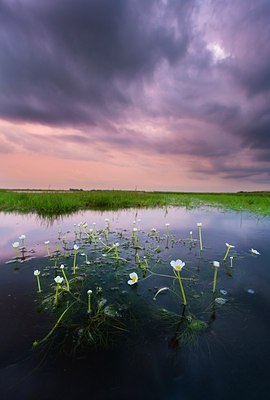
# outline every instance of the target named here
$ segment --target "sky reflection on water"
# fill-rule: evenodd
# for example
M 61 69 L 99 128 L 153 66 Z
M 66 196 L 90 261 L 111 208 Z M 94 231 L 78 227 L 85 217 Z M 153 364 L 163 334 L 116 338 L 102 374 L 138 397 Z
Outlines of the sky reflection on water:
M 0 226 L 1 241 L 0 290 L 0 304 L 3 327 L 0 334 L 1 351 L 0 382 L 2 387 L 10 386 L 6 399 L 35 399 L 38 394 L 40 399 L 52 398 L 59 391 L 57 382 L 62 382 L 61 395 L 68 399 L 78 395 L 86 395 L 90 391 L 93 399 L 169 399 L 243 399 L 265 399 L 269 389 L 268 379 L 269 369 L 266 354 L 270 351 L 269 338 L 270 324 L 268 318 L 270 307 L 270 294 L 269 287 L 270 271 L 268 267 L 270 254 L 269 238 L 270 218 L 257 218 L 246 213 L 223 212 L 210 208 L 187 210 L 180 208 L 148 210 L 133 210 L 101 213 L 89 211 L 72 215 L 57 221 L 47 221 L 31 215 L 2 214 Z M 206 333 L 202 334 L 197 347 L 173 347 L 174 328 L 168 336 L 162 338 L 146 323 L 146 331 L 140 336 L 140 342 L 131 350 L 125 340 L 120 346 L 104 351 L 92 352 L 81 359 L 68 361 L 59 354 L 44 367 L 37 369 L 38 355 L 31 351 L 32 340 L 43 335 L 48 320 L 36 312 L 36 283 L 33 278 L 33 271 L 37 265 L 32 261 L 20 264 L 17 271 L 14 264 L 4 264 L 15 255 L 11 244 L 22 234 L 26 234 L 26 248 L 34 250 L 40 270 L 47 263 L 44 241 L 50 239 L 52 248 L 60 229 L 62 233 L 70 231 L 66 236 L 72 244 L 74 239 L 74 223 L 85 222 L 90 226 L 95 222 L 97 229 L 104 228 L 105 218 L 109 218 L 112 230 L 119 231 L 125 229 L 130 237 L 135 219 L 142 229 L 147 232 L 154 227 L 164 234 L 166 222 L 170 224 L 169 229 L 178 238 L 188 238 L 191 229 L 194 239 L 198 237 L 197 222 L 202 222 L 204 251 L 201 258 L 197 247 L 190 253 L 188 246 L 177 245 L 167 250 L 166 257 L 185 259 L 187 268 L 201 267 L 210 278 L 208 287 L 211 292 L 212 267 L 210 261 L 221 260 L 226 250 L 225 241 L 235 246 L 235 257 L 232 276 L 226 274 L 224 265 L 219 274 L 218 289 L 226 290 L 229 307 L 217 305 L 215 319 L 211 319 L 211 310 L 206 309 L 202 314 L 209 323 Z M 158 279 L 153 283 L 150 279 L 139 285 L 134 292 L 137 296 L 152 298 L 151 285 L 159 285 Z M 170 295 L 166 294 L 157 299 L 156 306 L 174 307 Z M 262 254 L 256 257 L 249 252 L 252 247 Z M 48 387 L 46 395 L 41 391 L 44 384 Z M 81 383 L 74 388 L 75 381 Z M 20 386 L 20 397 L 16 391 Z M 123 287 L 127 287 L 125 277 Z

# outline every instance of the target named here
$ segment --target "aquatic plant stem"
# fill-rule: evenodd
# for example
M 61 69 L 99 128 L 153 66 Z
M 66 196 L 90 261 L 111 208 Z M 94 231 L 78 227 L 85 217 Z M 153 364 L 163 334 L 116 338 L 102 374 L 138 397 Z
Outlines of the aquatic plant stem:
M 202 233 L 201 226 L 198 227 L 199 233 L 199 240 L 200 246 L 200 250 L 201 252 L 203 248 L 202 241 Z
M 38 288 L 38 293 L 41 293 L 41 286 L 39 276 L 40 275 L 36 275 L 37 282 Z
M 70 287 L 69 282 L 67 278 L 66 274 L 63 268 L 61 269 L 62 271 L 63 277 L 64 277 L 67 288 L 67 291 L 70 291 Z
M 47 255 L 49 258 L 51 254 L 50 253 L 49 245 L 47 243 L 46 246 Z
M 76 260 L 77 252 L 75 249 L 74 251 L 73 266 L 73 272 L 74 276 L 76 272 Z
M 41 340 L 39 341 L 34 341 L 33 343 L 33 347 L 35 347 L 46 341 L 52 334 L 56 329 L 60 323 L 64 316 L 68 311 L 76 302 L 74 301 L 70 306 L 66 308 L 59 318 L 56 323 L 46 336 Z
M 185 306 L 187 305 L 187 302 L 184 289 L 181 278 L 180 271 L 177 271 L 177 275 L 181 291 L 183 300 L 184 307 Z
M 213 293 L 217 292 L 216 291 L 216 285 L 217 277 L 218 267 L 214 267 L 214 272 L 213 287 Z
M 58 302 L 58 296 L 60 284 L 57 283 L 56 287 L 56 291 L 55 296 L 54 305 L 56 306 Z
M 88 290 L 87 295 L 88 293 L 88 309 L 87 311 L 89 315 L 91 312 L 91 298 L 92 290 Z

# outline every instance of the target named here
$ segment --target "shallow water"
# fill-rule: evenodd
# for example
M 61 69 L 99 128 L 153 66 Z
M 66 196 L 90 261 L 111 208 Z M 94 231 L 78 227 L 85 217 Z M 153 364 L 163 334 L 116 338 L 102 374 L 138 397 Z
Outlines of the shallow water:
M 68 399 L 81 395 L 97 399 L 228 399 L 266 399 L 270 388 L 268 376 L 269 330 L 270 326 L 269 315 L 270 296 L 268 286 L 270 248 L 269 244 L 270 218 L 260 219 L 245 213 L 221 212 L 215 209 L 186 210 L 182 208 L 122 211 L 113 213 L 85 212 L 54 221 L 43 220 L 33 215 L 1 214 L 0 231 L 0 307 L 2 319 L 2 328 L 0 332 L 1 355 L 0 368 L 1 399 L 53 399 L 61 395 Z M 40 312 L 40 304 L 33 272 L 37 268 L 44 272 L 53 267 L 54 261 L 47 258 L 44 241 L 50 240 L 50 251 L 54 250 L 57 237 L 65 234 L 70 245 L 74 244 L 74 223 L 87 222 L 90 228 L 95 221 L 97 230 L 104 229 L 104 218 L 110 218 L 111 240 L 120 242 L 119 251 L 121 256 L 128 258 L 131 250 L 125 246 L 134 226 L 138 228 L 139 243 L 150 250 L 146 252 L 151 269 L 159 274 L 174 276 L 169 260 L 180 258 L 187 263 L 182 272 L 183 278 L 196 281 L 184 281 L 188 303 L 185 316 L 205 322 L 206 327 L 187 336 L 181 325 L 182 305 L 178 283 L 169 278 L 153 275 L 143 278 L 142 271 L 137 269 L 134 258 L 114 269 L 115 260 L 107 260 L 94 263 L 94 256 L 99 252 L 87 246 L 81 251 L 87 252 L 92 263 L 91 284 L 104 286 L 104 296 L 111 302 L 124 303 L 132 318 L 126 327 L 128 331 L 109 340 L 106 347 L 86 347 L 73 355 L 68 330 L 59 329 L 48 344 L 32 349 L 33 341 L 44 337 L 56 321 L 54 314 L 47 311 Z M 218 304 L 212 297 L 213 268 L 210 262 L 217 260 L 221 262 L 226 250 L 225 241 L 233 245 L 233 269 L 229 263 L 221 265 L 218 275 L 216 296 L 226 300 L 225 304 Z M 25 234 L 26 262 L 14 262 L 15 253 L 12 245 L 21 234 Z M 131 287 L 126 283 L 132 270 L 139 272 L 139 283 Z M 200 254 L 196 222 L 202 222 L 203 250 Z M 165 309 L 179 316 L 169 321 L 161 316 L 160 310 Z M 152 228 L 156 228 L 161 239 L 157 243 L 147 235 Z M 160 288 L 169 286 L 179 297 L 166 290 L 153 301 L 154 296 Z M 166 245 L 166 223 L 170 223 L 168 249 Z M 193 230 L 194 246 L 190 249 L 189 230 Z M 57 260 L 71 266 L 72 258 L 63 259 Z M 251 255 L 250 248 L 256 248 L 262 255 Z M 161 253 L 149 251 L 157 245 L 161 248 Z M 78 254 L 79 266 L 83 263 L 84 257 Z M 42 279 L 49 283 L 52 275 Z M 141 258 L 145 251 L 139 251 Z M 175 242 L 171 240 L 173 233 Z

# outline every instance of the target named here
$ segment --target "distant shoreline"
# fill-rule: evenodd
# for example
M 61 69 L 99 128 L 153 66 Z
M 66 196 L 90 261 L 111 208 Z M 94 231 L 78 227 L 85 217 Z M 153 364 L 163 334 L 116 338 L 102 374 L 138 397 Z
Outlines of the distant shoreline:
M 9 190 L 0 189 L 0 211 L 5 212 L 36 213 L 41 216 L 51 217 L 69 214 L 83 210 L 115 210 L 133 208 L 147 208 L 154 207 L 179 206 L 189 208 L 194 208 L 204 206 L 216 207 L 229 210 L 242 211 L 247 211 L 259 215 L 265 216 L 270 215 L 270 192 L 249 192 L 227 193 L 157 192 L 129 191 L 113 190 L 94 190 L 90 191 L 22 190 L 17 189 Z

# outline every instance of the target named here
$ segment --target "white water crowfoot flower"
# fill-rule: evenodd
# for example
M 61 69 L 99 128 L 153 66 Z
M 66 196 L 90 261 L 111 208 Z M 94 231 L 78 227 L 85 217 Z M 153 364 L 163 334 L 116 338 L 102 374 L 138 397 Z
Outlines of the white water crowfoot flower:
M 134 285 L 135 284 L 138 282 L 138 276 L 136 272 L 131 272 L 133 273 L 129 274 L 130 280 L 128 280 L 128 284 L 130 285 Z
M 251 250 L 250 250 L 252 254 L 259 255 L 261 254 L 255 249 L 251 248 Z
M 89 315 L 91 312 L 91 299 L 92 291 L 90 288 L 87 292 L 88 298 L 88 309 L 87 311 Z
M 35 270 L 34 272 L 34 276 L 36 276 L 38 288 L 38 293 L 42 292 L 41 291 L 40 278 L 39 279 L 40 272 L 39 270 Z
M 184 266 L 185 266 L 185 262 L 184 262 L 179 259 L 175 261 L 173 259 L 170 263 L 170 264 L 174 269 L 176 271 L 181 271 Z
M 214 272 L 213 287 L 213 293 L 217 292 L 216 291 L 216 287 L 217 275 L 218 270 L 220 266 L 220 263 L 217 261 L 213 261 Z
M 186 263 L 179 259 L 175 260 L 177 261 L 172 260 L 170 263 L 170 264 L 174 270 L 177 278 L 178 279 L 181 292 L 182 293 L 183 303 L 186 307 L 187 303 L 187 302 L 185 293 L 181 278 L 180 272 L 185 265 L 185 264 Z
M 198 224 L 197 222 L 197 226 L 199 231 L 199 240 L 200 246 L 200 250 L 201 252 L 203 248 L 202 241 L 202 224 L 200 221 Z
M 74 252 L 73 265 L 73 274 L 75 274 L 76 266 L 76 260 L 77 252 L 79 248 L 79 246 L 75 244 L 73 248 L 74 248 Z
M 58 275 L 55 279 L 54 277 L 54 281 L 55 281 L 57 285 L 56 286 L 56 291 L 55 296 L 54 305 L 57 305 L 58 301 L 58 296 L 59 288 L 62 283 L 64 280 L 64 278 L 59 276 Z
M 66 275 L 64 268 L 65 268 L 63 264 L 61 264 L 60 268 L 62 272 L 63 276 L 64 277 L 68 292 L 69 290 L 70 292 L 70 287 L 69 282 Z
M 231 248 L 235 248 L 235 246 L 228 243 L 225 243 L 226 247 L 227 245 L 227 250 L 223 259 L 224 262 L 227 258 Z

